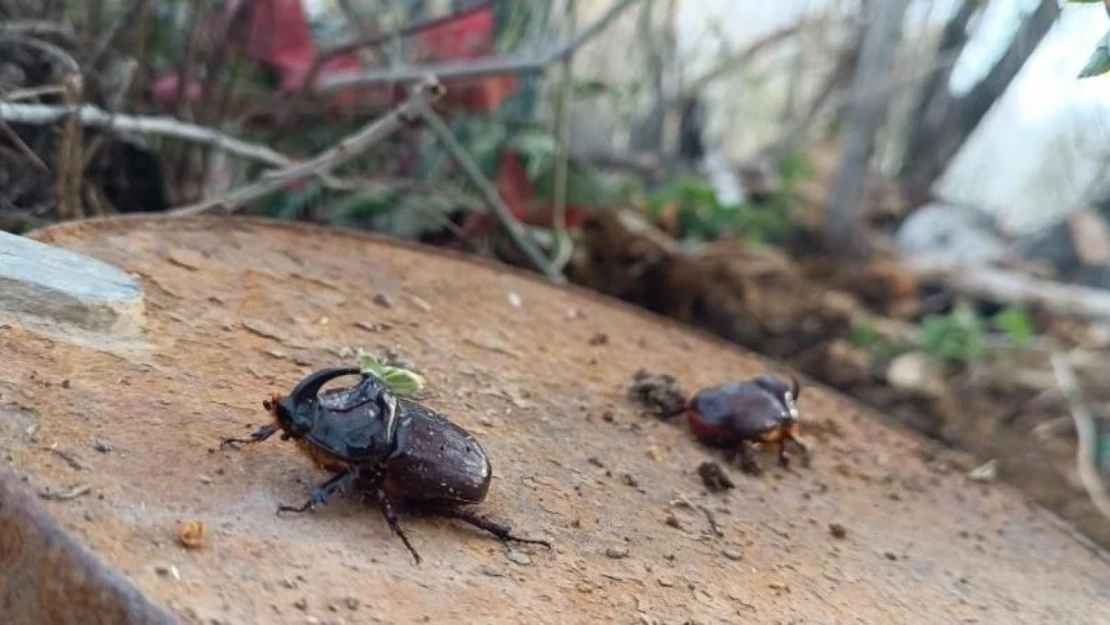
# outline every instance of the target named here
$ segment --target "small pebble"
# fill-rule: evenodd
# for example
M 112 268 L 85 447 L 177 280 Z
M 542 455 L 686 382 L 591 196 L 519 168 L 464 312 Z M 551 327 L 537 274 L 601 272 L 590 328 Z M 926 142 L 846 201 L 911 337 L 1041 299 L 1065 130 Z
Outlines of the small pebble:
M 606 551 L 606 556 L 613 559 L 623 559 L 629 555 L 629 550 L 626 548 L 608 548 Z
M 742 558 L 742 554 L 738 551 L 730 548 L 726 548 L 721 553 L 727 558 L 734 561 L 740 561 Z
M 672 514 L 667 516 L 665 520 L 666 524 L 674 528 L 681 529 L 681 523 L 675 515 Z
M 893 561 L 897 560 L 897 555 L 892 552 L 884 552 L 884 557 L 889 560 Z
M 303 611 L 307 609 L 307 599 L 302 598 L 295 601 L 293 605 L 296 608 Z
M 352 611 L 358 610 L 360 606 L 360 602 L 358 598 L 350 597 L 345 600 L 345 604 L 348 609 Z
M 374 303 L 384 308 L 392 308 L 392 302 L 391 298 L 387 295 L 383 293 L 378 293 L 373 299 Z
M 199 475 L 198 478 L 199 481 L 204 484 L 209 484 L 212 482 L 212 478 L 206 475 Z
M 292 589 L 296 588 L 296 581 L 290 578 L 286 578 L 281 581 L 281 583 L 285 588 Z
M 668 578 L 664 577 L 660 577 L 657 581 L 660 586 L 669 588 L 674 586 L 674 581 Z
M 514 550 L 510 550 L 506 553 L 506 557 L 512 562 L 522 566 L 531 564 L 531 560 L 529 556 L 522 552 Z
M 842 525 L 838 523 L 831 523 L 828 527 L 831 536 L 838 539 L 842 539 L 846 537 L 847 532 L 846 528 Z

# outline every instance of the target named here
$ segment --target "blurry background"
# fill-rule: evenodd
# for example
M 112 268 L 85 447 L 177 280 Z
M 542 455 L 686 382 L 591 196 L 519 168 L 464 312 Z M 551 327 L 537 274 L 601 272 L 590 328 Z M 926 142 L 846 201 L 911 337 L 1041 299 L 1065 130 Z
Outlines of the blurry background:
M 1009 481 L 1101 543 L 1110 545 L 1110 502 L 1103 483 L 1110 472 L 1110 278 L 1110 147 L 1109 17 L 1105 3 L 1046 0 L 536 0 L 532 1 L 362 0 L 0 0 L 0 227 L 19 234 L 54 222 L 120 213 L 239 213 L 362 229 L 476 254 L 574 282 L 717 334 L 788 364 L 879 409 L 891 421 L 975 454 L 983 462 L 968 479 Z M 430 72 L 449 88 L 433 112 L 407 121 L 326 171 L 320 166 L 246 202 L 239 191 L 331 148 L 411 97 L 410 86 Z

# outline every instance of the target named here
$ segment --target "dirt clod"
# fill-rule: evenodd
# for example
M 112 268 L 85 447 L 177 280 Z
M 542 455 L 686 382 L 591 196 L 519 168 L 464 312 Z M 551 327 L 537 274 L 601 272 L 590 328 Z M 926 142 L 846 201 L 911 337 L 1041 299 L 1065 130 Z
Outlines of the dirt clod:
M 608 343 L 609 339 L 608 335 L 603 332 L 598 332 L 591 337 L 588 344 L 595 346 L 603 345 Z
M 294 607 L 302 611 L 306 611 L 308 606 L 306 598 L 300 598 L 293 603 Z
M 710 461 L 706 461 L 701 463 L 698 467 L 697 472 L 706 488 L 713 493 L 721 492 L 735 487 L 735 484 L 718 463 Z
M 628 390 L 629 397 L 661 417 L 674 416 L 684 408 L 687 398 L 684 391 L 673 376 L 669 374 L 653 374 L 641 368 L 633 375 L 633 381 Z
M 179 543 L 183 546 L 190 549 L 196 549 L 203 546 L 205 535 L 205 525 L 200 521 L 184 521 L 179 523 L 178 527 L 177 536 Z
M 740 561 L 742 558 L 742 554 L 737 550 L 731 548 L 727 548 L 722 551 L 722 555 L 730 560 L 736 561 Z
M 392 299 L 387 295 L 383 293 L 379 293 L 374 296 L 373 301 L 375 304 L 384 308 L 390 308 L 393 306 Z
M 612 559 L 622 559 L 627 557 L 630 553 L 629 549 L 625 548 L 611 548 L 606 549 L 606 556 Z
M 842 525 L 838 523 L 830 523 L 828 527 L 831 536 L 837 539 L 842 539 L 846 537 L 847 533 L 846 528 Z

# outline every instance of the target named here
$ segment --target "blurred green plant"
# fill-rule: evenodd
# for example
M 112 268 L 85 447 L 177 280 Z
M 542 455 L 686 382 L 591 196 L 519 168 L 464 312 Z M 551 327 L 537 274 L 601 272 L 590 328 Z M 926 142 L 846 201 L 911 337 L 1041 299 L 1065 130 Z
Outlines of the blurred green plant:
M 658 220 L 668 210 L 677 210 L 676 238 L 689 241 L 711 241 L 726 236 L 739 236 L 753 244 L 772 244 L 782 242 L 793 230 L 792 212 L 799 199 L 798 183 L 811 175 L 812 171 L 807 162 L 800 155 L 789 154 L 780 161 L 781 186 L 761 203 L 749 202 L 729 204 L 721 202 L 711 184 L 701 179 L 692 177 L 679 177 L 647 197 L 646 210 Z
M 1084 67 L 1079 74 L 1077 78 L 1086 78 L 1098 76 L 1110 71 L 1110 31 L 1108 31 L 1099 41 Z M 1102 3 L 1104 0 L 1067 0 L 1071 3 L 1076 4 L 1087 4 Z
M 949 314 L 939 315 L 927 315 L 921 321 L 919 328 L 922 346 L 928 355 L 937 360 L 947 362 L 966 363 L 980 358 L 984 352 L 985 327 L 982 318 L 967 304 L 959 304 Z
M 903 341 L 898 341 L 885 336 L 877 330 L 873 322 L 862 322 L 853 324 L 849 338 L 852 345 L 858 348 L 865 350 L 881 359 L 890 359 L 913 350 L 914 346 L 910 343 Z
M 944 362 L 965 363 L 980 359 L 985 354 L 986 335 L 992 331 L 1000 333 L 1014 348 L 1025 349 L 1031 346 L 1036 331 L 1033 321 L 1027 310 L 1016 306 L 1009 306 L 987 319 L 980 315 L 968 304 L 961 304 L 945 315 L 929 315 L 923 318 L 919 326 L 922 347 L 933 358 Z

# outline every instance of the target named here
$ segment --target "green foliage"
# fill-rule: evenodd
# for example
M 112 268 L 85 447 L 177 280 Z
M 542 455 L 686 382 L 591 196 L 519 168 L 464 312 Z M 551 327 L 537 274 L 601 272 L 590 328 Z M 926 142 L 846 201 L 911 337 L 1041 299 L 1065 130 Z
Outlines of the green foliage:
M 1085 78 L 1098 76 L 1110 71 L 1110 31 L 1098 42 L 1087 63 L 1078 76 L 1078 78 Z
M 1010 306 L 997 313 L 991 320 L 992 326 L 1006 336 L 1011 344 L 1022 349 L 1030 347 L 1035 333 L 1035 329 L 1032 318 L 1027 311 L 1022 308 L 1014 306 Z
M 357 358 L 357 364 L 362 371 L 378 377 L 396 394 L 402 396 L 414 396 L 426 387 L 426 382 L 422 375 L 410 370 L 385 364 L 379 359 L 373 355 L 365 352 L 360 349 Z
M 798 200 L 797 182 L 812 174 L 807 162 L 798 155 L 788 155 L 780 161 L 781 188 L 761 204 L 749 202 L 734 204 L 721 203 L 710 183 L 697 178 L 679 177 L 649 196 L 646 203 L 648 212 L 657 217 L 670 208 L 677 210 L 677 237 L 682 240 L 709 241 L 735 234 L 754 244 L 777 243 L 786 238 L 793 228 L 792 211 Z
M 931 315 L 924 318 L 919 326 L 923 348 L 928 354 L 938 360 L 952 362 L 969 362 L 980 358 L 984 355 L 985 338 L 988 332 L 993 330 L 1002 334 L 1012 346 L 1022 350 L 1029 347 L 1036 332 L 1032 319 L 1027 311 L 1015 306 L 1009 306 L 988 319 L 983 318 L 968 305 L 960 305 L 946 315 Z
M 867 322 L 853 324 L 849 340 L 855 347 L 865 350 L 882 359 L 888 359 L 913 350 L 912 345 L 887 338 L 877 331 L 873 323 Z
M 920 328 L 922 346 L 929 355 L 935 359 L 948 362 L 968 362 L 980 358 L 983 353 L 985 329 L 982 319 L 968 306 L 960 305 L 947 315 L 928 315 L 921 321 Z
M 1089 58 L 1087 63 L 1078 76 L 1078 78 L 1085 78 L 1098 76 L 1110 71 L 1110 30 L 1099 42 Z M 1087 4 L 1102 3 L 1104 0 L 1067 0 L 1071 3 L 1076 4 Z

